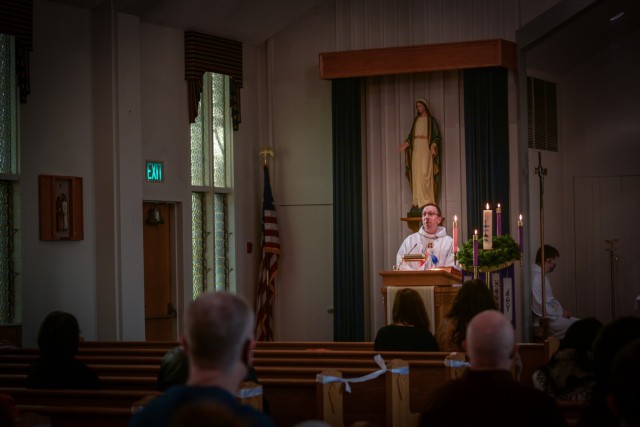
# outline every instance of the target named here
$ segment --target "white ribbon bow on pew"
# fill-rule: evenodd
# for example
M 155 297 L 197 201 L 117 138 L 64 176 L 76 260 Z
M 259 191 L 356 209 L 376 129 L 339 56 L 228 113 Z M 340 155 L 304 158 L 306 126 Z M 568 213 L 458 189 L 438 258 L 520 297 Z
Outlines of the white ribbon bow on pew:
M 236 397 L 243 399 L 262 395 L 263 393 L 263 386 L 261 385 L 254 386 L 256 387 L 242 388 L 236 392 Z
M 350 383 L 356 383 L 365 382 L 378 377 L 388 372 L 405 375 L 409 375 L 409 368 L 405 367 L 390 369 L 387 368 L 383 358 L 379 354 L 373 357 L 375 362 L 380 368 L 380 369 L 364 376 L 350 379 L 332 376 L 328 376 L 320 374 L 317 374 L 316 378 L 316 382 L 324 384 L 335 382 L 340 382 L 345 384 L 345 391 L 349 393 L 351 392 Z

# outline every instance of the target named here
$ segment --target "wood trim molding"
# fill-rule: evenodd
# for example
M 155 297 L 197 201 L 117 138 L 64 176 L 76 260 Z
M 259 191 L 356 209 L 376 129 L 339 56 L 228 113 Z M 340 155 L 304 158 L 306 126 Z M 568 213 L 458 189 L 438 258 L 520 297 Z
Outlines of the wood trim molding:
M 504 67 L 512 69 L 517 69 L 517 49 L 515 43 L 501 39 L 448 43 L 413 46 L 346 51 L 340 52 L 327 52 L 319 54 L 320 79 L 328 79 L 376 76 L 462 69 L 490 67 Z

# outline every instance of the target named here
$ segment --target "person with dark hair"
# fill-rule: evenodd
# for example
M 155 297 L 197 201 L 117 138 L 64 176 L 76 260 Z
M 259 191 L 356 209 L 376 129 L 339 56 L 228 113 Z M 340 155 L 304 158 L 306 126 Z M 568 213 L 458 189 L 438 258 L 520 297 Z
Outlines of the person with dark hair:
M 516 352 L 515 333 L 512 325 L 501 312 L 494 310 L 487 310 L 475 315 L 467 327 L 464 349 L 470 361 L 470 366 L 459 378 L 448 381 L 431 392 L 420 415 L 419 425 L 424 427 L 490 425 L 494 427 L 510 426 L 553 427 L 567 425 L 554 399 L 540 391 L 516 381 L 511 374 L 511 370 Z
M 465 339 L 467 326 L 473 317 L 480 312 L 491 309 L 496 310 L 497 306 L 494 296 L 487 286 L 482 280 L 476 279 L 466 281 L 459 290 L 448 313 L 438 326 L 436 337 L 441 351 L 463 351 L 463 342 Z
M 250 406 L 239 403 L 235 396 L 241 383 L 246 376 L 252 360 L 252 353 L 255 346 L 253 331 L 255 324 L 255 316 L 252 308 L 242 297 L 226 292 L 208 292 L 201 295 L 192 302 L 185 314 L 185 332 L 179 339 L 188 361 L 188 378 L 185 385 L 176 385 L 166 390 L 162 395 L 155 398 L 133 415 L 129 422 L 129 427 L 171 427 L 172 418 L 182 406 L 200 402 L 214 402 L 229 410 L 232 415 L 252 427 L 270 427 L 274 425 L 270 417 Z
M 594 353 L 596 380 L 593 397 L 588 406 L 584 411 L 578 423 L 578 427 L 618 427 L 619 423 L 615 415 L 610 409 L 608 400 L 611 393 L 612 367 L 615 359 L 625 345 L 640 338 L 640 317 L 632 316 L 622 316 L 605 325 L 596 338 L 594 345 Z M 633 362 L 638 364 L 638 359 Z
M 593 352 L 593 343 L 604 324 L 594 317 L 588 317 L 577 321 L 568 328 L 565 336 L 561 341 L 557 350 L 547 363 L 534 372 L 532 378 L 534 386 L 554 398 L 564 400 L 591 400 L 595 383 L 595 364 Z
M 619 419 L 619 427 L 640 427 L 640 339 L 636 339 L 623 347 L 614 360 L 611 371 L 610 380 L 610 389 L 607 398 L 608 405 L 613 414 Z
M 84 363 L 75 358 L 78 348 L 80 337 L 80 331 L 78 322 L 75 315 L 61 311 L 53 311 L 47 315 L 40 326 L 37 340 L 41 355 L 29 367 L 26 384 L 30 388 L 67 389 L 101 389 L 101 383 L 97 374 Z
M 424 270 L 439 267 L 448 267 L 455 266 L 455 255 L 453 251 L 453 239 L 447 235 L 445 227 L 441 226 L 442 221 L 441 210 L 435 203 L 428 203 L 422 209 L 422 225 L 418 231 L 410 235 L 404 240 L 399 249 L 396 256 L 396 264 L 395 268 L 399 270 Z M 416 261 L 404 261 L 404 255 L 424 255 L 424 260 Z
M 531 269 L 531 291 L 533 319 L 534 327 L 539 327 L 539 320 L 545 314 L 548 321 L 549 329 L 548 333 L 558 338 L 562 339 L 570 325 L 578 320 L 569 310 L 564 309 L 560 302 L 554 297 L 549 274 L 553 272 L 557 265 L 557 261 L 560 255 L 558 250 L 550 245 L 544 245 L 544 260 L 542 259 L 543 251 L 541 247 L 537 252 L 535 262 Z M 546 313 L 543 312 L 542 277 L 542 271 L 543 267 L 545 274 L 545 300 L 544 305 Z
M 163 356 L 157 378 L 157 391 L 164 391 L 175 385 L 183 385 L 187 382 L 189 374 L 187 357 L 182 346 L 175 346 L 166 352 Z
M 410 288 L 405 288 L 398 291 L 394 300 L 392 313 L 393 323 L 380 328 L 376 336 L 374 344 L 374 350 L 379 351 L 438 351 L 439 347 L 434 337 L 430 331 L 430 322 L 423 301 L 418 292 Z

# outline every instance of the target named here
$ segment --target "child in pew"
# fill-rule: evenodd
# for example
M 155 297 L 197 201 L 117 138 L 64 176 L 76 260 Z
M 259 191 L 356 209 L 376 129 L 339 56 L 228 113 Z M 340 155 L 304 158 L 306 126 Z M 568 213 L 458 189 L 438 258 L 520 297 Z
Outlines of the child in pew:
M 170 427 L 174 414 L 185 405 L 198 402 L 217 402 L 225 407 L 251 427 L 273 427 L 273 421 L 269 416 L 247 405 L 240 404 L 235 396 L 251 362 L 255 341 L 253 334 L 255 319 L 254 311 L 242 297 L 226 292 L 208 292 L 201 295 L 190 304 L 185 316 L 185 334 L 179 339 L 187 357 L 189 368 L 189 376 L 186 384 L 171 387 L 160 396 L 154 399 L 133 415 L 129 423 L 129 427 Z
M 423 302 L 418 292 L 410 288 L 405 288 L 398 291 L 394 301 L 392 313 L 393 319 L 393 323 L 382 327 L 377 333 L 374 344 L 374 350 L 379 351 L 438 351 L 439 347 L 434 337 L 429 330 L 430 325 L 428 316 Z
M 592 348 L 597 335 L 604 325 L 594 317 L 586 317 L 578 320 L 570 325 L 557 350 L 546 364 L 535 371 L 532 378 L 534 387 L 543 391 L 551 397 L 562 400 L 591 400 L 595 383 L 595 363 Z
M 74 315 L 63 311 L 53 311 L 47 315 L 41 324 L 38 335 L 37 342 L 41 354 L 29 367 L 26 383 L 26 387 L 31 388 L 62 389 L 101 389 L 101 383 L 95 371 L 82 362 L 76 359 L 80 337 L 80 331 L 78 321 Z
M 516 381 L 510 373 L 516 351 L 515 334 L 512 324 L 498 310 L 486 310 L 476 315 L 468 325 L 463 346 L 470 361 L 471 365 L 460 378 L 452 380 L 442 385 L 429 395 L 425 406 L 420 415 L 419 426 L 429 427 L 475 425 L 490 425 L 494 427 L 518 426 L 531 427 L 544 427 L 566 426 L 565 421 L 554 399 L 540 391 Z

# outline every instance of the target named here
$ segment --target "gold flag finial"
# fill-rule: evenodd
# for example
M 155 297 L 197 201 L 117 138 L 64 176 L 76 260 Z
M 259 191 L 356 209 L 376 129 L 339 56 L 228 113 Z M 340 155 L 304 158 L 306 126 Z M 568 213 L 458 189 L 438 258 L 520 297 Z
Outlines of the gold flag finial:
M 265 167 L 267 165 L 268 157 L 273 157 L 273 149 L 266 147 L 258 153 L 262 157 L 263 157 Z

